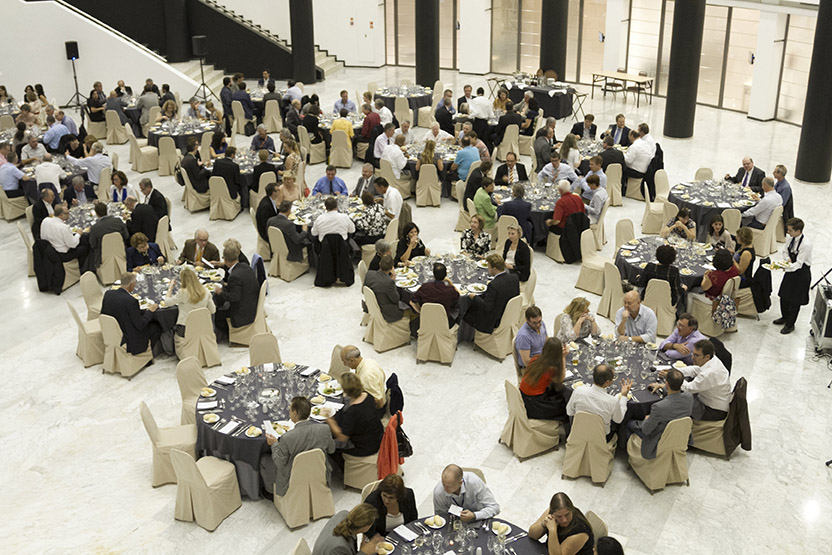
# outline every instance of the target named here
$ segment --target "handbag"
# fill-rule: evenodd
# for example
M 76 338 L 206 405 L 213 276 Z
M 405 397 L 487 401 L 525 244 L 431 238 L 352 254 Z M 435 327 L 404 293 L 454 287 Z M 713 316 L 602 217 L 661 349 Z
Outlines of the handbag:
M 737 306 L 734 300 L 727 295 L 720 295 L 713 303 L 712 320 L 724 330 L 732 328 L 736 325 L 737 311 Z
M 396 428 L 396 435 L 399 457 L 402 458 L 410 457 L 413 453 L 413 449 L 410 441 L 402 426 L 402 416 L 399 410 L 396 415 L 399 419 L 398 425 Z

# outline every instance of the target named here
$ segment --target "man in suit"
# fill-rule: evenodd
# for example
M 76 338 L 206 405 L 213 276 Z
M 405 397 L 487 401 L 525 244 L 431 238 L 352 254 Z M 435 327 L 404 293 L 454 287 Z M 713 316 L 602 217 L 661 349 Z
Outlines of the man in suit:
M 383 196 L 376 188 L 375 184 L 376 178 L 372 164 L 366 163 L 362 167 L 362 172 L 361 176 L 358 180 L 354 189 L 352 192 L 352 196 L 361 197 L 363 192 L 367 190 L 375 197 L 379 198 Z
M 552 150 L 552 141 L 555 133 L 551 127 L 546 126 L 538 130 L 533 145 L 537 167 L 531 169 L 536 173 L 539 173 L 548 162 L 550 158 Z
M 583 122 L 578 122 L 574 124 L 571 130 L 571 134 L 577 135 L 578 140 L 585 139 L 590 139 L 594 140 L 596 138 L 597 130 L 597 126 L 594 122 L 594 115 L 590 114 L 586 114 Z
M 375 271 L 368 271 L 365 277 L 364 285 L 372 290 L 375 295 L 382 315 L 387 322 L 397 322 L 403 317 L 404 311 L 400 305 L 400 298 L 395 282 L 395 271 L 393 267 L 393 257 L 388 255 L 383 257 L 379 263 L 379 270 Z
M 515 111 L 514 104 L 510 101 L 506 101 L 506 113 L 499 118 L 497 127 L 495 129 L 493 137 L 493 144 L 496 146 L 502 142 L 507 126 L 514 124 L 518 125 L 518 129 L 524 120 L 524 117 Z
M 643 421 L 633 420 L 628 423 L 625 436 L 628 441 L 629 434 L 635 434 L 642 438 L 641 454 L 644 459 L 652 459 L 656 457 L 657 446 L 668 423 L 673 420 L 691 416 L 694 399 L 691 394 L 681 391 L 685 376 L 677 369 L 671 368 L 664 377 L 668 395 L 663 399 L 652 405 L 649 416 Z M 626 446 L 627 441 L 622 442 Z
M 174 102 L 176 105 L 176 98 L 174 94 L 170 90 L 169 84 L 163 84 L 161 88 L 162 92 L 161 98 L 159 100 L 159 107 L 164 106 L 165 102 L 170 101 Z M 177 110 L 180 108 L 177 104 Z
M 153 314 L 158 307 L 155 303 L 151 303 L 146 310 L 140 309 L 138 301 L 132 295 L 136 280 L 136 275 L 131 272 L 124 272 L 120 278 L 120 288 L 106 291 L 102 301 L 101 314 L 114 317 L 118 322 L 123 335 L 121 342 L 122 345 L 126 344 L 126 350 L 133 355 L 138 355 L 143 353 L 147 350 L 149 342 L 154 352 L 158 351 L 159 341 L 162 331 L 161 327 L 153 318 Z
M 523 232 L 523 236 L 531 246 L 533 244 L 531 214 L 532 204 L 524 199 L 525 188 L 523 184 L 519 183 L 515 183 L 512 187 L 512 200 L 501 203 L 497 208 L 498 219 L 503 215 L 515 217 Z
M 478 296 L 472 293 L 460 299 L 460 313 L 466 323 L 483 333 L 491 333 L 499 325 L 507 304 L 512 299 L 520 294 L 518 275 L 507 272 L 504 260 L 499 254 L 493 253 L 486 258 L 489 273 L 493 278 L 483 295 Z
M 149 117 L 150 109 L 159 105 L 159 98 L 158 93 L 154 92 L 151 86 L 145 85 L 143 93 L 139 98 L 135 107 L 141 111 L 140 124 L 143 126 L 154 122 L 149 122 Z
M 276 182 L 277 169 L 275 165 L 268 161 L 269 151 L 265 149 L 258 151 L 258 159 L 261 161 L 253 168 L 251 184 L 251 190 L 259 193 L 260 179 L 264 173 L 272 172 L 276 173 L 274 180 Z
M 454 135 L 454 125 L 452 111 L 451 113 L 452 105 L 450 99 L 444 96 L 443 102 L 435 111 L 434 117 L 442 130 L 451 135 Z
M 204 229 L 197 229 L 193 239 L 186 240 L 179 260 L 179 265 L 187 262 L 196 266 L 205 266 L 205 260 L 216 266 L 220 263 L 220 256 L 217 247 L 209 241 L 209 233 Z
M 156 233 L 158 222 L 158 218 L 152 207 L 146 204 L 140 204 L 135 197 L 129 196 L 125 200 L 124 205 L 131 214 L 128 226 L 128 230 L 131 236 L 139 232 L 143 233 L 151 243 L 155 243 Z
M 509 185 L 522 181 L 528 181 L 528 175 L 524 164 L 517 162 L 517 155 L 513 152 L 506 153 L 505 163 L 498 167 L 494 179 L 495 183 L 501 185 Z
M 211 175 L 211 171 L 203 167 L 203 161 L 197 159 L 199 144 L 197 138 L 191 137 L 187 143 L 187 153 L 180 163 L 181 168 L 187 172 L 191 184 L 196 192 L 201 193 L 207 193 L 209 189 L 208 179 Z
M 278 213 L 267 221 L 267 235 L 268 233 L 268 227 L 277 227 L 283 234 L 288 250 L 287 260 L 295 262 L 302 262 L 304 257 L 302 252 L 305 246 L 307 250 L 308 260 L 314 260 L 312 245 L 313 241 L 308 230 L 308 225 L 305 224 L 301 226 L 301 233 L 298 232 L 294 223 L 288 219 L 293 205 L 291 201 L 283 200 L 278 208 Z
M 291 102 L 292 103 L 286 116 L 286 125 L 289 129 L 296 140 L 299 140 L 298 133 L 298 128 L 301 124 L 301 119 L 300 115 L 301 103 L 300 99 L 296 99 Z
M 279 196 L 278 187 L 276 183 L 269 183 L 265 188 L 265 195 L 261 200 L 256 210 L 255 217 L 256 225 L 259 235 L 264 241 L 269 242 L 268 231 L 268 221 L 273 217 L 277 216 L 278 212 L 276 203 Z
M 46 188 L 40 191 L 40 200 L 33 204 L 33 221 L 32 230 L 33 236 L 36 240 L 40 239 L 40 228 L 43 220 L 48 217 L 54 214 L 54 206 L 56 198 L 55 191 L 51 188 Z M 9 157 L 14 159 L 14 155 L 10 154 Z M 12 164 L 15 162 L 7 162 Z
M 215 318 L 215 326 L 220 337 L 228 337 L 228 326 L 227 319 L 231 320 L 231 325 L 237 328 L 253 323 L 256 315 L 260 286 L 254 270 L 248 265 L 239 263 L 240 251 L 236 246 L 228 244 L 223 249 L 223 258 L 226 268 L 227 286 L 216 286 L 214 293 L 214 300 L 217 307 Z
M 126 224 L 119 218 L 112 215 L 108 215 L 108 208 L 106 203 L 97 200 L 94 204 L 94 209 L 98 220 L 91 227 L 89 234 L 89 238 L 90 254 L 88 258 L 92 266 L 91 270 L 101 265 L 102 259 L 102 242 L 105 235 L 115 232 L 120 234 L 125 245 L 129 242 L 129 234 Z
M 141 192 L 144 196 L 144 204 L 150 205 L 157 217 L 157 221 L 164 216 L 169 216 L 167 206 L 167 202 L 163 194 L 154 188 L 150 179 L 148 178 L 142 178 L 139 182 L 139 187 Z
M 755 192 L 759 194 L 763 192 L 762 185 L 762 180 L 766 175 L 764 171 L 756 167 L 751 157 L 747 157 L 742 159 L 742 167 L 739 168 L 735 176 L 726 173 L 724 177 L 725 179 L 734 183 L 740 183 L 745 187 L 750 187 Z
M 456 111 L 461 113 L 462 104 L 467 103 L 470 109 L 471 102 L 474 98 L 472 94 L 472 85 L 466 84 L 463 88 L 464 95 L 458 98 L 457 101 Z
M 616 122 L 610 125 L 608 129 L 602 134 L 602 137 L 611 136 L 613 139 L 614 144 L 618 144 L 624 147 L 629 146 L 630 142 L 629 137 L 630 129 L 626 125 L 626 120 L 624 114 L 618 114 L 616 117 Z
M 608 136 L 603 139 L 603 149 L 599 155 L 601 156 L 602 160 L 601 166 L 603 171 L 606 172 L 608 166 L 615 163 L 620 164 L 623 170 L 625 166 L 625 161 L 623 152 L 613 147 L 615 143 L 613 137 Z
M 288 490 L 293 463 L 296 456 L 302 452 L 319 449 L 326 454 L 332 454 L 335 450 L 335 443 L 329 427 L 308 418 L 311 412 L 311 403 L 306 397 L 298 396 L 291 400 L 289 412 L 289 418 L 294 424 L 294 428 L 285 432 L 279 439 L 267 433 L 266 438 L 271 453 L 261 455 L 260 466 L 260 472 L 267 493 L 280 496 L 284 496 Z M 331 462 L 326 456 L 327 484 L 331 477 Z
M 76 206 L 91 203 L 98 199 L 94 191 L 92 184 L 87 184 L 83 176 L 75 176 L 72 181 L 72 187 L 67 187 L 64 192 L 63 198 L 68 206 Z
M 241 206 L 245 210 L 249 205 L 249 199 L 248 188 L 242 178 L 239 165 L 234 160 L 236 153 L 236 147 L 230 146 L 226 149 L 225 158 L 218 158 L 214 163 L 212 175 L 222 177 L 225 181 L 229 194 L 232 199 L 240 198 Z
M 220 92 L 220 96 L 223 112 L 223 119 L 225 123 L 226 133 L 230 135 L 230 127 L 232 116 L 232 110 L 231 106 L 232 96 L 232 91 L 231 87 L 232 79 L 229 77 L 223 77 L 223 86 Z

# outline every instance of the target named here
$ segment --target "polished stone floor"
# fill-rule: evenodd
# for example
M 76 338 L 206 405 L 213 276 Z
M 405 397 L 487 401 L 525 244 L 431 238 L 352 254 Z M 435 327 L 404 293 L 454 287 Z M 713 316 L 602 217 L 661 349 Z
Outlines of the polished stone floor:
M 832 506 L 831 470 L 822 464 L 832 456 L 828 359 L 817 359 L 809 333 L 810 309 L 803 309 L 795 333 L 783 337 L 770 321 L 780 315 L 775 308 L 755 319 L 740 319 L 738 333 L 724 337 L 734 356 L 733 380 L 746 377 L 754 450 L 737 452 L 730 461 L 689 452 L 690 486 L 672 486 L 652 496 L 619 455 L 605 488 L 594 486 L 587 480 L 561 480 L 563 448 L 520 462 L 497 440 L 507 414 L 503 382 L 515 377 L 511 361 L 498 362 L 464 344 L 459 347 L 453 366 L 415 362 L 415 343 L 380 355 L 362 341 L 360 287 L 316 289 L 309 274 L 290 284 L 271 277 L 266 310 L 285 359 L 326 367 L 334 343 L 354 343 L 400 378 L 406 401 L 404 425 L 416 451 L 404 466 L 406 484 L 414 489 L 421 514 L 431 513 L 431 491 L 446 463 L 482 468 L 507 520 L 527 528 L 557 491 L 566 491 L 579 508 L 599 513 L 629 554 L 668 553 L 829 553 Z M 144 399 L 162 426 L 179 423 L 180 400 L 174 375 L 176 359 L 162 358 L 129 381 L 101 373 L 99 365 L 85 369 L 74 354 L 77 333 L 65 303 L 84 311 L 78 285 L 58 297 L 38 292 L 34 278 L 26 278 L 26 254 L 15 223 L 1 222 L 0 245 L 6 264 L 0 268 L 2 366 L 6 387 L 0 412 L 3 446 L 2 483 L 4 544 L 8 553 L 161 552 L 224 551 L 287 554 L 301 536 L 313 544 L 323 520 L 290 532 L 269 501 L 248 501 L 210 534 L 196 525 L 173 520 L 176 486 L 150 487 L 151 447 L 139 417 L 138 404 Z M 649 122 L 663 148 L 671 183 L 692 178 L 697 167 L 712 167 L 716 175 L 736 171 L 742 157 L 749 154 L 768 174 L 778 162 L 793 170 L 800 128 L 782 123 L 760 123 L 733 112 L 697 107 L 696 138 L 678 141 L 662 137 L 663 99 L 636 109 L 631 100 L 598 97 L 584 105 L 605 126 L 621 111 L 630 123 Z M 207 227 L 215 244 L 236 236 L 248 254 L 255 248 L 255 231 L 247 214 L 231 222 L 209 221 L 207 211 L 191 215 L 183 209 L 175 179 L 150 173 L 156 187 L 173 200 L 173 234 L 179 246 L 198 227 Z M 814 277 L 829 268 L 832 228 L 827 227 L 829 185 L 793 183 L 796 214 L 807 221 L 806 234 L 814 243 Z M 579 268 L 555 264 L 540 251 L 534 260 L 538 275 L 536 298 L 548 326 L 573 296 L 586 295 L 596 307 L 599 297 L 573 288 Z M 444 199 L 441 208 L 414 208 L 414 216 L 429 247 L 438 252 L 458 249 L 457 204 Z M 314 87 L 328 106 L 342 89 L 363 90 L 367 81 L 382 83 L 413 77 L 413 68 L 349 69 Z M 639 224 L 644 204 L 625 198 L 623 207 L 608 210 L 609 241 L 602 254 L 612 257 L 614 222 L 625 217 Z M 220 346 L 223 365 L 205 371 L 210 380 L 248 361 L 247 349 Z M 337 476 L 332 488 L 337 510 L 351 508 L 359 501 L 358 491 L 344 490 Z M 445 72 L 441 75 L 458 94 L 465 82 L 485 86 L 484 77 Z M 127 167 L 127 146 L 114 146 L 132 183 L 140 178 Z M 339 173 L 351 188 L 360 171 L 358 163 Z M 307 180 L 323 175 L 324 165 L 309 167 Z M 558 136 L 562 137 L 574 120 L 558 123 Z M 602 330 L 611 330 L 611 322 L 601 319 Z

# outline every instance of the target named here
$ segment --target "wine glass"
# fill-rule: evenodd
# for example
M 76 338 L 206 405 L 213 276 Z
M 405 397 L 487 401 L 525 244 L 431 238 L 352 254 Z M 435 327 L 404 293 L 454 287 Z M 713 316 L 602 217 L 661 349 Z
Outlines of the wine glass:
M 437 530 L 433 533 L 432 538 L 432 543 L 434 550 L 436 554 L 440 554 L 442 549 L 443 541 L 443 536 L 441 532 Z

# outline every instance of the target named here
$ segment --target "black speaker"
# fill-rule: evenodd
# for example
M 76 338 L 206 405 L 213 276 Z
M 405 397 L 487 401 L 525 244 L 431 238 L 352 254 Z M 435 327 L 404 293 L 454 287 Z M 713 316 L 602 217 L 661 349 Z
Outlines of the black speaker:
M 76 41 L 66 41 L 65 44 L 66 52 L 66 56 L 68 60 L 72 60 L 79 59 L 79 54 L 78 45 Z
M 207 41 L 205 35 L 197 35 L 192 37 L 192 52 L 193 56 L 200 57 L 204 57 L 207 53 Z

